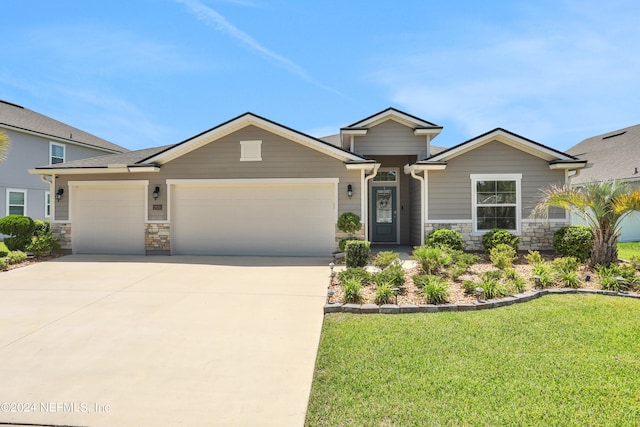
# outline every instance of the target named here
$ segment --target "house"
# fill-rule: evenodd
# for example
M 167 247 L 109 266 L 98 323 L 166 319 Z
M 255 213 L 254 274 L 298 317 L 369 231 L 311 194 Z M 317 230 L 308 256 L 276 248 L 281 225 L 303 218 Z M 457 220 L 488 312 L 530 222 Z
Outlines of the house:
M 102 253 L 329 256 L 342 236 L 336 229 L 337 216 L 345 212 L 358 213 L 364 224 L 358 235 L 375 243 L 411 245 L 423 244 L 427 232 L 440 227 L 456 228 L 464 235 L 468 249 L 479 249 L 482 234 L 493 227 L 507 228 L 521 236 L 523 248 L 550 248 L 553 231 L 568 222 L 564 211 L 553 211 L 551 221 L 528 218 L 540 189 L 551 184 L 563 184 L 587 162 L 499 128 L 445 150 L 431 144 L 443 128 L 391 107 L 341 129 L 339 136 L 321 140 L 248 112 L 175 145 L 37 167 L 29 172 L 51 178 L 52 191 L 64 194 L 54 205 L 52 227 L 74 253 Z
M 10 145 L 4 162 L 0 163 L 0 218 L 10 214 L 19 214 L 42 220 L 51 218 L 51 201 L 50 184 L 33 175 L 29 174 L 27 170 L 36 166 L 46 164 L 53 165 L 84 158 L 94 157 L 109 154 L 126 152 L 124 148 L 16 104 L 0 100 L 0 129 L 9 137 Z
M 620 180 L 628 182 L 633 188 L 640 188 L 640 124 L 587 138 L 566 151 L 579 159 L 589 159 L 589 165 L 571 180 L 571 185 L 580 185 L 590 182 L 600 182 L 610 180 Z M 640 213 L 634 213 L 624 219 L 621 225 L 621 233 L 619 241 L 640 241 Z M 574 218 L 574 223 L 580 223 L 579 218 Z

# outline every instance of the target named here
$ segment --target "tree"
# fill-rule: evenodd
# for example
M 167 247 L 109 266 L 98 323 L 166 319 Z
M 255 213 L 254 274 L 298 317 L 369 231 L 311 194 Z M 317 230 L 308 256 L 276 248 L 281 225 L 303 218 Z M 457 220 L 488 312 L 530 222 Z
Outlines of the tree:
M 626 216 L 635 211 L 640 211 L 640 189 L 633 190 L 627 183 L 620 181 L 605 181 L 598 183 L 589 183 L 579 187 L 553 186 L 544 191 L 540 201 L 534 209 L 533 214 L 539 216 L 548 216 L 549 208 L 554 207 L 562 208 L 583 218 L 593 233 L 593 243 L 589 265 L 592 267 L 598 264 L 607 266 L 617 261 L 617 240 L 620 234 L 620 223 Z
M 6 158 L 10 143 L 9 139 L 4 132 L 0 131 L 0 162 L 2 162 L 7 159 Z

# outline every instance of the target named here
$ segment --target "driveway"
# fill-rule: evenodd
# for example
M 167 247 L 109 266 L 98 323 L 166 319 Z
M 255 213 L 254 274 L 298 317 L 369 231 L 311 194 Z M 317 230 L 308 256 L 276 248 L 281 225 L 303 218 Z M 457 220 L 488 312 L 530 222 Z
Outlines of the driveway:
M 328 259 L 300 258 L 92 256 L 73 255 L 0 274 L 0 423 L 19 423 L 80 426 L 209 426 L 303 426 L 320 334 L 329 273 Z

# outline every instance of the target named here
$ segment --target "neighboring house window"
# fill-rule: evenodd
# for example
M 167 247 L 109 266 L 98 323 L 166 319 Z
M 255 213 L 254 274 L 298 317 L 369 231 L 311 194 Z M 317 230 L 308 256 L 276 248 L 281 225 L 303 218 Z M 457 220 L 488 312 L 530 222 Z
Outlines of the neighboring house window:
M 60 144 L 52 142 L 50 142 L 50 164 L 57 164 L 65 162 L 65 154 L 66 148 L 64 144 Z
M 51 210 L 50 199 L 50 193 L 51 192 L 47 191 L 45 193 L 45 217 L 48 218 L 50 217 Z
M 11 189 L 7 189 L 7 215 L 17 214 L 18 215 L 26 215 L 26 190 Z
M 397 180 L 397 171 L 395 170 L 385 170 L 387 171 L 382 170 L 384 171 L 379 171 L 373 179 L 374 182 L 396 182 Z
M 496 228 L 519 232 L 520 228 L 521 204 L 521 191 L 520 186 L 521 174 L 508 174 L 504 175 L 486 174 L 471 174 L 473 193 L 473 214 L 474 232 L 484 232 Z
M 262 161 L 261 151 L 261 147 L 262 141 L 258 140 L 252 141 L 241 141 L 241 156 L 240 161 Z

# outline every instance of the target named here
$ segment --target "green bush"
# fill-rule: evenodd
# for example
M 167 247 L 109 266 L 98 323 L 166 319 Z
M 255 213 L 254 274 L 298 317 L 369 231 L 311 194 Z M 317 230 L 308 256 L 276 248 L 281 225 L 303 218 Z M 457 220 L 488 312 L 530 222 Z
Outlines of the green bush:
M 6 258 L 8 264 L 17 264 L 23 262 L 27 259 L 27 254 L 19 250 L 14 250 L 16 251 L 11 251 Z
M 600 265 L 596 265 L 595 269 L 600 280 L 601 288 L 604 290 L 611 290 L 616 291 L 637 289 L 640 283 L 640 279 L 637 275 L 634 267 L 630 265 L 621 265 L 611 264 L 608 268 Z
M 535 286 L 539 288 L 547 288 L 553 284 L 553 279 L 551 267 L 548 263 L 542 263 L 533 266 L 532 270 L 532 274 Z
M 46 255 L 50 255 L 61 248 L 60 241 L 57 237 L 53 236 L 50 232 L 48 232 L 35 237 L 25 248 L 26 251 L 31 253 L 38 258 L 40 258 Z
M 393 266 L 381 271 L 381 272 L 371 275 L 371 281 L 378 286 L 380 286 L 387 283 L 392 285 L 392 287 L 396 287 L 400 288 L 404 286 L 405 282 L 405 277 L 404 270 L 399 266 Z
M 338 273 L 338 279 L 341 284 L 348 280 L 352 279 L 356 279 L 363 285 L 367 284 L 371 279 L 371 275 L 365 270 L 361 268 L 348 268 Z
M 337 226 L 340 231 L 351 234 L 356 232 L 360 230 L 362 226 L 360 221 L 360 217 L 356 214 L 351 212 L 344 212 L 338 219 Z
M 553 241 L 553 245 L 557 254 L 563 256 L 568 256 L 576 258 L 579 262 L 584 262 L 590 258 L 593 241 L 593 235 L 591 229 L 586 226 L 576 225 L 559 228 L 554 234 Z
M 466 253 L 457 250 L 451 252 L 452 258 L 452 262 L 448 268 L 448 272 L 453 280 L 456 281 L 458 280 L 460 275 L 464 274 L 470 266 L 478 262 L 479 258 L 477 255 Z
M 394 292 L 392 289 L 391 284 L 387 283 L 381 285 L 377 287 L 375 294 L 374 301 L 377 305 L 390 304 L 394 299 Z
M 555 280 L 561 283 L 563 286 L 573 288 L 579 288 L 581 284 L 581 279 L 577 271 L 579 266 L 577 259 L 573 257 L 563 257 L 561 258 L 557 258 L 552 261 L 551 266 Z
M 367 265 L 369 261 L 370 255 L 370 242 L 366 241 L 350 241 L 346 244 L 345 251 L 345 263 L 348 268 L 359 267 L 363 267 Z
M 0 250 L 0 258 L 2 258 L 6 257 L 9 253 L 8 251 Z
M 524 278 L 517 273 L 515 269 L 504 269 L 504 279 L 507 283 L 509 289 L 513 291 L 513 293 L 520 293 L 525 290 L 526 282 Z
M 355 237 L 350 237 L 346 238 L 340 239 L 338 244 L 340 251 L 344 252 L 346 247 L 347 242 L 352 241 L 362 241 L 362 239 Z
M 343 282 L 342 285 L 344 295 L 344 299 L 345 303 L 360 303 L 362 299 L 361 288 L 361 284 L 357 279 L 353 278 L 354 279 L 349 279 Z
M 8 267 L 8 263 L 6 259 L 7 258 L 0 258 L 0 270 L 6 270 Z
M 0 220 L 0 233 L 11 236 L 4 239 L 4 243 L 10 251 L 19 250 L 24 250 L 26 245 L 30 243 L 34 234 L 35 226 L 34 221 L 28 217 L 20 215 L 8 215 Z
M 515 250 L 518 251 L 519 238 L 508 231 L 503 229 L 495 228 L 485 233 L 482 237 L 482 243 L 484 247 L 486 252 L 489 252 L 491 249 L 499 244 L 506 244 L 510 246 Z
M 525 255 L 525 259 L 528 261 L 530 265 L 535 266 L 535 265 L 542 264 L 544 261 L 539 251 L 533 251 L 529 250 L 527 255 Z
M 384 269 L 393 265 L 401 266 L 400 261 L 399 254 L 392 251 L 382 251 L 375 256 L 373 261 L 373 265 L 379 268 Z
M 448 249 L 441 247 L 433 247 L 425 245 L 414 248 L 412 258 L 418 261 L 424 273 L 429 274 L 429 275 L 438 273 L 442 269 L 449 265 L 453 260 L 453 256 Z
M 38 237 L 39 236 L 46 235 L 50 233 L 50 225 L 49 221 L 35 220 L 34 221 L 34 236 Z
M 640 257 L 633 255 L 635 256 L 631 256 L 629 261 L 630 263 L 636 270 L 640 270 Z
M 481 281 L 478 285 L 483 289 L 483 294 L 484 298 L 489 299 L 500 298 L 508 295 L 508 292 L 506 288 L 500 281 L 503 275 L 501 271 L 489 271 L 484 273 L 481 277 Z
M 509 268 L 513 265 L 513 263 L 517 258 L 517 253 L 515 249 L 511 246 L 507 244 L 501 243 L 490 249 L 490 259 L 493 265 L 502 270 Z
M 441 304 L 447 302 L 449 297 L 449 284 L 447 280 L 440 276 L 426 275 L 420 276 L 413 276 L 413 281 L 417 286 L 422 288 L 423 295 L 427 304 Z
M 434 230 L 428 234 L 426 241 L 427 246 L 444 246 L 450 249 L 462 251 L 464 248 L 464 241 L 462 236 L 460 232 L 450 229 L 443 228 Z

